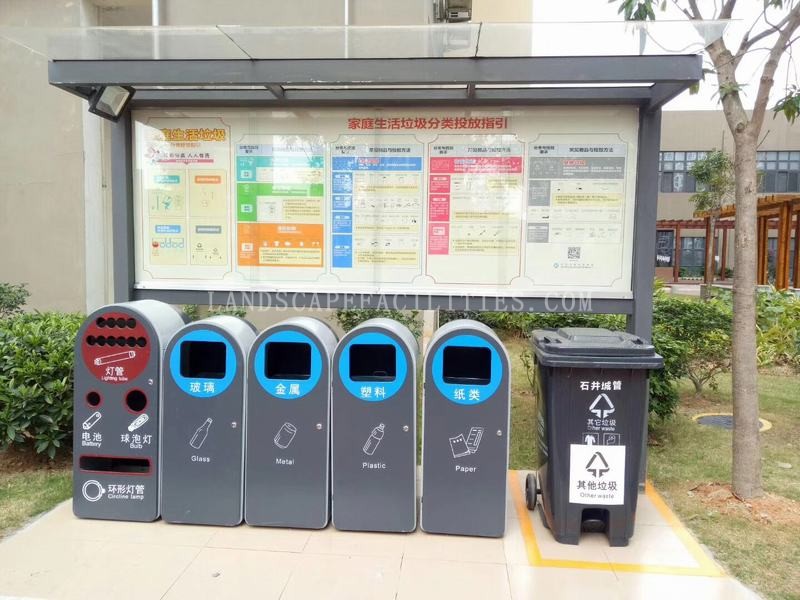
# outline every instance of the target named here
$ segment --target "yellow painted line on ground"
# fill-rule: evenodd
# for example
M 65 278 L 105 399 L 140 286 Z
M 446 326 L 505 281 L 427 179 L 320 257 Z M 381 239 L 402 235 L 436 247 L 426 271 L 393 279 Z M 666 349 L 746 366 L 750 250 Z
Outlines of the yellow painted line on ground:
M 689 576 L 723 576 L 724 572 L 709 558 L 680 521 L 669 508 L 648 481 L 646 487 L 646 494 L 650 499 L 700 567 L 689 567 L 662 565 L 652 565 L 557 559 L 550 559 L 542 557 L 531 518 L 531 512 L 527 508 L 522 487 L 517 471 L 509 471 L 508 480 L 514 504 L 520 524 L 520 528 L 525 544 L 529 565 L 536 567 L 548 567 L 580 569 Z
M 707 571 L 713 572 L 713 576 L 723 576 L 724 572 L 715 561 L 712 560 L 685 526 L 669 507 L 654 487 L 651 482 L 647 481 L 645 485 L 645 493 L 661 515 L 667 522 L 698 564 Z

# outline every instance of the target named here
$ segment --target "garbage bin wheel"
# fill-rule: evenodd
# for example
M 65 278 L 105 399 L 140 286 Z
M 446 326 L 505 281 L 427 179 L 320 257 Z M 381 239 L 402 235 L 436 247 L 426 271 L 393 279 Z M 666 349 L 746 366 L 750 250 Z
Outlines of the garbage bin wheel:
M 537 504 L 538 486 L 538 479 L 536 473 L 532 473 L 527 475 L 526 479 L 525 494 L 527 508 L 532 511 L 535 510 Z

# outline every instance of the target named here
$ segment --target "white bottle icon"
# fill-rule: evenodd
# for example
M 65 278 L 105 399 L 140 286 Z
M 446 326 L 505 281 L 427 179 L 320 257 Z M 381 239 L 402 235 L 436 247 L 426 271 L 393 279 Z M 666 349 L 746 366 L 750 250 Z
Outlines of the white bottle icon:
M 384 436 L 385 428 L 385 424 L 381 423 L 373 429 L 369 437 L 363 447 L 363 452 L 370 456 L 374 454 Z
M 205 441 L 207 436 L 209 432 L 209 429 L 213 421 L 211 418 L 207 418 L 203 424 L 196 430 L 190 441 L 191 446 L 196 449 L 200 449 Z

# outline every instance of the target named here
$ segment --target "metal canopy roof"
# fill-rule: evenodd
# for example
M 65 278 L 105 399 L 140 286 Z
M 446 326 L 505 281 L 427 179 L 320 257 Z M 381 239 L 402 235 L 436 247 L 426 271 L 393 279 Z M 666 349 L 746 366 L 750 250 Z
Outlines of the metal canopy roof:
M 724 32 L 729 22 L 719 21 L 696 24 L 680 21 L 653 23 L 610 22 L 602 23 L 472 23 L 422 26 L 350 27 L 120 27 L 0 30 L 0 35 L 49 58 L 49 83 L 85 98 L 101 85 L 124 85 L 137 89 L 132 106 L 255 105 L 263 106 L 308 105 L 431 104 L 569 104 L 626 103 L 658 108 L 702 78 L 701 58 L 697 53 Z M 601 50 L 603 54 L 586 53 L 587 46 Z

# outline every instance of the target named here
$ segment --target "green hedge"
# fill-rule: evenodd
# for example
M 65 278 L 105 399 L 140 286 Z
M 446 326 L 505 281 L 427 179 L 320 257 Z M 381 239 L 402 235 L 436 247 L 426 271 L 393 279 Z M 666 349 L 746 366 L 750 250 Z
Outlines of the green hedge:
M 0 320 L 0 449 L 14 443 L 33 443 L 36 451 L 54 457 L 57 452 L 71 446 L 73 403 L 73 349 L 76 334 L 84 319 L 83 315 L 56 313 L 21 314 Z

